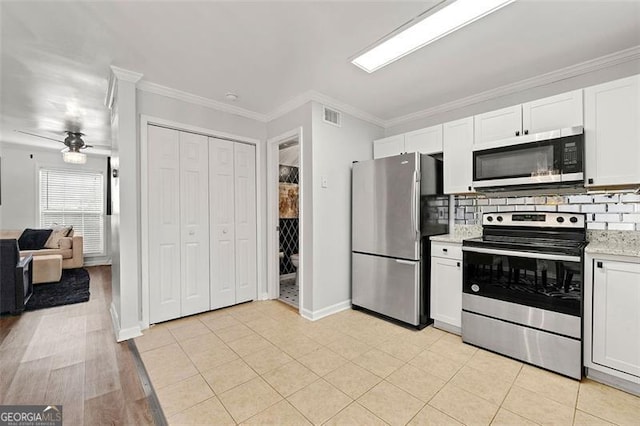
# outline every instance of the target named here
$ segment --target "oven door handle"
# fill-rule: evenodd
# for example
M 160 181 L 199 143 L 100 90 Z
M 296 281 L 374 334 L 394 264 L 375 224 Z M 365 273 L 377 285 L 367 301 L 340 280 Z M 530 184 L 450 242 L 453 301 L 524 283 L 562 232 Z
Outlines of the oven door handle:
M 576 256 L 562 255 L 543 253 L 529 252 L 506 250 L 477 247 L 463 247 L 462 250 L 468 252 L 500 255 L 531 258 L 544 260 L 574 262 L 581 262 L 581 256 Z

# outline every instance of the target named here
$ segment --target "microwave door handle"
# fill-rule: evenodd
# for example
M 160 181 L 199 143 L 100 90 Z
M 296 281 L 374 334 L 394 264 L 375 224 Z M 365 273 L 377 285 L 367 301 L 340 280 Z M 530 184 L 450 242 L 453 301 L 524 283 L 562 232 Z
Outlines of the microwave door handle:
M 580 262 L 581 260 L 580 256 L 575 256 L 556 254 L 542 253 L 519 251 L 496 249 L 477 247 L 463 247 L 462 250 L 466 252 L 501 255 L 508 256 L 534 258 L 544 260 L 574 262 Z

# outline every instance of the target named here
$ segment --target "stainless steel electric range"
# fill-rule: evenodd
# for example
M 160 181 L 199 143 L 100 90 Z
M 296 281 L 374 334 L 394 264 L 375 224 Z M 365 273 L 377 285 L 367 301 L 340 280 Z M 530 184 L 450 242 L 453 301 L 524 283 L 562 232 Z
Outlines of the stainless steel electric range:
M 582 353 L 583 264 L 586 235 L 585 215 L 577 213 L 540 212 L 502 212 L 483 214 L 483 236 L 463 241 L 463 261 L 462 338 L 465 342 L 545 368 L 579 380 L 583 372 Z

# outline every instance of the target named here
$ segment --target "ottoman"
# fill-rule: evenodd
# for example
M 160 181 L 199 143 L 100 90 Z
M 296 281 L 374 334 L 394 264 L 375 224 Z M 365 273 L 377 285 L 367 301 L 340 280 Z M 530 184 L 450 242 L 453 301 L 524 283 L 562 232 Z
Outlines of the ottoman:
M 42 256 L 33 256 L 33 284 L 56 282 L 60 281 L 62 272 L 62 255 L 42 255 Z

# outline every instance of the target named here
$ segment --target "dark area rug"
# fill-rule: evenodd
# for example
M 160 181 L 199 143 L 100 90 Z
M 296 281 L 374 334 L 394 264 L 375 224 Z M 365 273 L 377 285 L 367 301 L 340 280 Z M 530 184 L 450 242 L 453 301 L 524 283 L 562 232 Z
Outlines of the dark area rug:
M 87 270 L 82 267 L 77 269 L 66 269 L 62 271 L 61 281 L 56 283 L 36 284 L 33 285 L 33 293 L 24 310 L 35 310 L 58 306 L 86 302 L 90 299 L 89 282 L 90 278 Z

